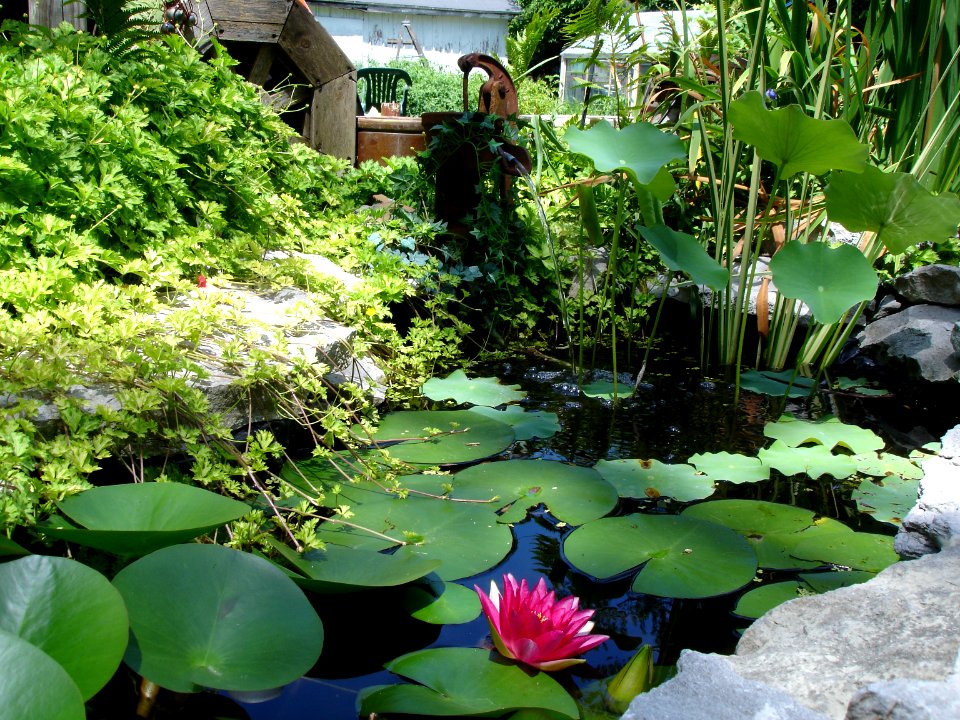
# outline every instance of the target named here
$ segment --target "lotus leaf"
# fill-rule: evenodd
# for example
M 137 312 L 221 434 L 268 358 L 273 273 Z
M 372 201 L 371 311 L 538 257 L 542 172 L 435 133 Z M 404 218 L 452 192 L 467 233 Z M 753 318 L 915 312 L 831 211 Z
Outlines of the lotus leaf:
M 536 410 L 525 410 L 518 406 L 508 406 L 502 410 L 481 406 L 470 408 L 470 411 L 507 424 L 514 428 L 516 441 L 522 441 L 534 438 L 546 439 L 556 434 L 560 429 L 560 424 L 556 413 Z
M 763 501 L 739 499 L 723 499 L 696 504 L 685 509 L 681 516 L 695 518 L 720 524 L 744 536 L 754 547 L 760 567 L 781 570 L 817 567 L 820 563 L 800 560 L 792 556 L 793 548 L 801 541 L 814 534 L 839 533 L 853 533 L 848 527 L 835 520 L 817 516 L 812 511 L 789 505 Z
M 762 449 L 757 453 L 761 462 L 787 476 L 806 474 L 813 478 L 828 474 L 837 479 L 844 479 L 856 473 L 856 462 L 849 456 L 832 454 L 828 448 L 822 445 L 811 447 L 791 447 L 777 439 L 769 448 Z
M 465 587 L 456 583 L 445 582 L 435 575 L 431 575 L 406 589 L 404 597 L 404 606 L 413 617 L 421 621 L 434 624 L 460 624 L 469 622 L 479 617 L 481 610 L 479 598 L 474 590 Z
M 458 369 L 443 379 L 433 377 L 423 385 L 421 392 L 427 397 L 436 401 L 451 399 L 460 404 L 469 404 L 492 407 L 523 400 L 528 394 L 521 390 L 519 385 L 502 385 L 497 378 L 469 378 L 464 371 Z
M 86 716 L 83 698 L 80 691 L 66 670 L 43 651 L 16 635 L 0 630 L 0 667 L 4 668 L 0 676 L 0 716 L 6 720 L 42 719 L 47 720 L 83 720 Z
M 372 439 L 379 447 L 388 447 L 389 454 L 396 459 L 416 465 L 451 465 L 473 462 L 501 453 L 514 442 L 515 434 L 510 425 L 467 410 L 449 411 L 396 411 L 384 416 Z
M 658 252 L 665 265 L 671 270 L 686 272 L 697 285 L 705 285 L 716 291 L 726 286 L 729 279 L 729 270 L 723 267 L 707 253 L 696 238 L 688 234 L 677 232 L 666 226 L 659 225 L 652 227 L 639 227 L 640 233 Z
M 662 497 L 670 497 L 680 502 L 688 502 L 709 497 L 715 491 L 714 480 L 706 475 L 700 474 L 691 465 L 681 464 L 665 464 L 655 460 L 621 459 L 609 461 L 600 459 L 594 468 L 616 489 L 620 496 L 641 499 L 654 499 Z
M 58 503 L 59 509 L 73 521 L 85 527 L 79 529 L 57 521 L 39 527 L 46 535 L 124 556 L 139 556 L 160 548 L 184 542 L 209 532 L 248 513 L 251 509 L 248 505 L 203 489 L 179 483 L 163 483 L 147 482 L 97 487 L 70 497 Z
M 846 311 L 859 303 L 872 299 L 876 293 L 879 280 L 869 261 L 855 246 L 843 244 L 833 248 L 822 242 L 805 243 L 794 241 L 785 244 L 771 259 L 770 268 L 776 288 L 784 297 L 799 299 L 807 305 L 817 321 L 825 325 L 836 323 Z
M 47 654 L 67 672 L 86 701 L 97 693 L 112 677 L 120 663 L 128 640 L 128 618 L 123 599 L 106 578 L 98 572 L 74 560 L 58 557 L 33 555 L 0 565 L 0 630 L 19 636 Z
M 881 480 L 864 479 L 852 494 L 852 498 L 856 503 L 859 510 L 870 515 L 876 520 L 897 526 L 901 524 L 903 518 L 918 501 L 919 481 L 915 479 L 906 479 L 896 475 L 890 475 Z
M 924 473 L 922 468 L 912 460 L 888 453 L 865 453 L 852 456 L 857 464 L 858 472 L 877 477 L 898 476 L 905 479 L 919 480 L 923 477 Z
M 844 377 L 836 378 L 836 385 L 839 390 L 852 392 L 859 395 L 874 396 L 881 396 L 888 395 L 889 391 L 883 388 L 869 387 L 866 378 L 861 378 L 853 379 Z
M 814 386 L 814 380 L 798 375 L 792 370 L 781 371 L 777 372 L 767 371 L 748 370 L 740 374 L 741 388 L 757 393 L 769 395 L 775 397 L 785 397 L 796 398 L 809 396 Z
M 582 386 L 581 392 L 588 397 L 600 398 L 608 400 L 620 399 L 629 397 L 633 395 L 635 388 L 628 383 L 623 383 L 619 382 L 615 385 L 612 381 L 598 380 Z
M 434 648 L 411 653 L 386 664 L 387 670 L 421 684 L 417 685 L 406 684 L 370 687 L 362 691 L 358 698 L 359 714 L 365 717 L 371 714 L 449 715 L 465 715 L 500 714 L 525 708 L 539 708 L 573 720 L 580 716 L 576 704 L 564 688 L 545 672 L 530 674 L 518 665 L 503 663 L 486 650 L 475 648 Z
M 843 571 L 835 570 L 834 571 L 803 573 L 799 577 L 820 594 L 832 590 L 869 581 L 877 575 L 873 572 L 854 570 Z
M 0 557 L 26 556 L 30 554 L 30 552 L 15 542 L 0 534 Z
M 790 447 L 795 447 L 809 443 L 819 443 L 831 450 L 840 444 L 855 453 L 863 453 L 880 450 L 884 447 L 884 441 L 876 433 L 858 426 L 843 423 L 833 416 L 829 416 L 817 421 L 806 421 L 797 419 L 789 415 L 783 415 L 777 422 L 765 424 L 764 433 L 767 437 L 780 440 Z
M 909 173 L 883 171 L 869 165 L 862 173 L 836 172 L 825 189 L 827 211 L 831 218 L 851 231 L 873 231 L 892 253 L 900 253 L 919 242 L 941 242 L 955 235 L 960 214 L 960 199 L 950 193 L 934 195 L 926 189 Z
M 634 183 L 649 185 L 657 179 L 666 164 L 684 157 L 684 147 L 678 136 L 662 132 L 655 126 L 646 122 L 631 123 L 619 131 L 604 119 L 584 131 L 571 126 L 566 132 L 565 138 L 572 151 L 586 156 L 591 159 L 597 171 L 605 173 L 623 169 Z
M 607 579 L 640 568 L 631 586 L 635 592 L 673 598 L 702 598 L 734 592 L 754 579 L 757 567 L 756 555 L 748 542 L 740 535 L 718 524 L 683 516 L 634 514 L 600 519 L 576 529 L 566 537 L 563 546 L 565 557 L 578 570 L 601 579 Z
M 867 146 L 859 143 L 849 124 L 841 120 L 824 120 L 808 117 L 798 105 L 790 105 L 784 108 L 769 110 L 765 108 L 762 93 L 751 90 L 730 104 L 729 115 L 734 128 L 734 138 L 754 146 L 762 159 L 772 162 L 778 166 L 782 177 L 786 179 L 799 172 L 822 175 L 831 170 L 848 170 L 861 173 L 866 166 L 869 152 Z
M 324 638 L 320 619 L 301 591 L 285 574 L 264 559 L 218 545 L 190 544 L 163 548 L 127 566 L 116 575 L 114 583 L 126 602 L 130 618 L 131 640 L 124 660 L 134 671 L 163 687 L 179 692 L 195 692 L 204 688 L 239 691 L 256 691 L 280 687 L 303 675 L 318 659 Z
M 851 532 L 842 533 L 819 534 L 805 539 L 794 547 L 793 552 L 797 557 L 869 572 L 877 572 L 899 560 L 893 549 L 893 537 L 869 533 Z
M 784 581 L 760 586 L 744 594 L 739 600 L 733 612 L 737 616 L 753 619 L 758 618 L 773 608 L 789 600 L 795 599 L 803 594 L 803 590 L 812 591 L 805 583 L 794 581 Z
M 740 454 L 733 454 L 725 452 L 695 454 L 689 458 L 688 462 L 714 482 L 724 481 L 736 484 L 757 482 L 769 479 L 769 468 L 764 466 L 758 458 L 750 457 Z

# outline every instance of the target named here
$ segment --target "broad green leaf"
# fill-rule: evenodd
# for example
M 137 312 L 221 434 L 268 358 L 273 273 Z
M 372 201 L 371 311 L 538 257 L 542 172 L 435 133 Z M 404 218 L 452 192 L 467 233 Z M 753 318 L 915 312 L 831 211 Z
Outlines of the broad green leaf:
M 0 534 L 0 557 L 9 557 L 30 555 L 30 551 L 24 548 L 15 542 Z
M 858 472 L 877 477 L 886 477 L 894 475 L 907 479 L 918 480 L 922 478 L 924 474 L 923 469 L 913 460 L 888 453 L 879 453 L 869 452 L 852 456 L 857 464 Z
M 652 645 L 644 644 L 638 650 L 615 676 L 610 679 L 606 686 L 607 700 L 607 706 L 619 713 L 625 713 L 631 701 L 639 694 L 650 690 L 653 686 L 654 664 L 653 649 Z
M 723 267 L 705 251 L 701 244 L 693 236 L 675 231 L 663 225 L 652 227 L 640 227 L 639 230 L 642 235 L 658 252 L 665 265 L 671 270 L 686 272 L 697 285 L 705 285 L 716 291 L 726 286 L 729 279 L 729 270 Z
M 818 516 L 811 511 L 794 506 L 763 501 L 740 499 L 724 499 L 695 504 L 685 509 L 682 516 L 713 522 L 724 526 L 744 536 L 752 545 L 756 553 L 760 567 L 785 570 L 818 566 L 817 562 L 805 562 L 792 556 L 792 551 L 796 544 L 814 534 L 837 533 L 852 533 L 850 529 L 838 521 Z
M 769 468 L 764 466 L 758 458 L 723 451 L 714 453 L 698 453 L 688 458 L 688 462 L 714 482 L 724 481 L 736 484 L 757 482 L 769 479 Z
M 452 582 L 445 582 L 435 575 L 431 575 L 405 589 L 403 604 L 406 610 L 415 618 L 424 622 L 443 625 L 468 623 L 481 615 L 481 607 L 478 595 L 474 590 Z
M 799 171 L 821 176 L 831 170 L 847 170 L 861 173 L 866 166 L 869 152 L 867 145 L 860 144 L 847 121 L 814 119 L 806 115 L 798 105 L 769 110 L 765 108 L 762 93 L 751 90 L 730 104 L 729 113 L 730 121 L 734 127 L 734 138 L 754 146 L 761 158 L 778 165 L 782 178 L 787 179 Z
M 893 537 L 867 533 L 854 532 L 844 533 L 821 534 L 804 539 L 794 547 L 793 552 L 798 558 L 846 567 L 851 569 L 877 572 L 898 561 L 899 557 L 893 549 Z
M 767 371 L 748 370 L 741 373 L 740 380 L 741 388 L 750 391 L 775 397 L 784 397 L 797 398 L 809 396 L 814 384 L 813 379 L 798 375 L 792 370 L 781 371 L 777 372 Z
M 306 580 L 297 584 L 314 592 L 325 593 L 349 592 L 375 587 L 391 587 L 405 584 L 426 576 L 440 565 L 440 561 L 413 556 L 403 556 L 389 555 L 366 549 L 351 548 L 330 544 L 322 550 L 314 549 L 301 553 L 271 538 L 270 543 Z
M 878 521 L 899 526 L 906 515 L 918 501 L 919 479 L 906 479 L 896 475 L 891 475 L 880 480 L 864 479 L 852 493 L 852 497 L 860 511 L 868 514 Z
M 621 497 L 641 499 L 656 499 L 662 497 L 670 497 L 680 502 L 688 502 L 708 497 L 713 494 L 715 488 L 713 479 L 696 471 L 690 464 L 664 464 L 657 460 L 619 459 L 610 461 L 601 459 L 595 466 L 596 470 L 614 487 Z
M 601 120 L 585 131 L 571 126 L 564 136 L 572 151 L 586 156 L 592 161 L 597 171 L 605 173 L 623 169 L 633 182 L 643 185 L 652 185 L 665 164 L 684 158 L 684 147 L 678 136 L 662 132 L 655 126 L 646 122 L 633 123 L 618 131 L 607 120 Z
M 786 476 L 806 474 L 815 479 L 827 474 L 837 479 L 844 479 L 856 473 L 857 469 L 856 463 L 851 456 L 833 454 L 824 444 L 811 447 L 792 447 L 777 439 L 771 446 L 760 450 L 757 455 L 763 464 L 777 470 Z
M 499 512 L 499 522 L 514 523 L 522 521 L 527 516 L 527 511 L 542 503 L 558 519 L 572 525 L 579 525 L 606 515 L 617 505 L 618 492 L 594 469 L 549 460 L 531 459 L 514 459 L 471 466 L 452 477 L 453 490 L 450 496 L 457 499 L 478 500 L 498 499 L 488 507 Z M 418 489 L 431 488 L 430 483 L 436 483 L 436 476 L 420 476 L 407 479 L 409 486 Z
M 640 567 L 631 587 L 635 592 L 674 598 L 700 598 L 725 594 L 741 588 L 753 579 L 757 568 L 757 558 L 749 543 L 738 534 L 717 524 L 683 516 L 632 514 L 628 516 L 603 518 L 576 529 L 566 537 L 563 545 L 564 555 L 574 568 L 600 579 L 610 578 Z
M 504 662 L 489 651 L 477 648 L 434 648 L 411 653 L 386 664 L 387 670 L 421 684 L 382 686 L 365 689 L 358 698 L 359 714 L 365 717 L 371 714 L 460 715 L 500 714 L 524 708 L 541 708 L 574 720 L 579 717 L 576 703 L 563 687 L 544 672 L 530 673 L 518 665 Z
M 326 494 L 332 486 L 349 482 L 358 482 L 366 478 L 371 474 L 371 470 L 384 463 L 383 453 L 378 450 L 362 450 L 357 452 L 334 452 L 322 457 L 311 457 L 286 464 L 281 471 L 281 477 L 285 481 L 313 498 Z
M 534 438 L 546 439 L 556 434 L 561 429 L 557 414 L 552 412 L 536 410 L 525 410 L 518 406 L 513 405 L 500 410 L 493 408 L 481 406 L 471 407 L 470 411 L 507 424 L 514 428 L 516 441 L 522 441 Z
M 410 556 L 442 561 L 435 573 L 444 580 L 450 581 L 473 575 L 493 567 L 507 555 L 514 543 L 510 527 L 499 523 L 491 505 L 421 497 L 413 493 L 404 499 L 370 493 L 371 499 L 351 506 L 353 514 L 349 522 L 358 527 L 322 525 L 315 535 L 324 542 L 351 547 L 382 549 L 404 543 L 393 555 L 400 557 Z M 382 535 L 374 535 L 360 528 L 368 528 Z
M 371 440 L 382 448 L 386 448 L 391 456 L 399 460 L 417 465 L 450 465 L 474 462 L 503 452 L 514 442 L 515 434 L 510 425 L 467 410 L 449 411 L 399 411 L 389 413 L 383 417 Z
M 582 386 L 580 392 L 589 397 L 600 398 L 608 400 L 614 400 L 618 398 L 624 398 L 632 396 L 635 390 L 634 386 L 629 383 L 625 383 L 619 382 L 615 384 L 611 381 L 602 380 L 598 380 Z
M 41 525 L 39 529 L 50 536 L 124 556 L 142 555 L 163 547 L 184 542 L 209 532 L 248 513 L 251 508 L 246 504 L 203 489 L 179 483 L 163 483 L 147 482 L 97 487 L 70 497 L 58 503 L 59 509 L 73 521 L 85 527 L 81 529 L 59 524 Z
M 883 388 L 869 386 L 868 381 L 864 378 L 853 379 L 845 377 L 840 377 L 835 380 L 838 389 L 844 391 L 848 391 L 858 395 L 877 396 L 890 395 L 889 391 Z
M 421 392 L 427 397 L 436 401 L 451 399 L 460 404 L 469 404 L 492 407 L 523 400 L 528 393 L 521 390 L 519 385 L 502 385 L 497 378 L 469 378 L 463 370 L 458 369 L 443 379 L 433 377 L 423 385 Z
M 810 588 L 803 583 L 795 581 L 784 581 L 760 586 L 744 594 L 739 600 L 733 611 L 735 615 L 746 618 L 755 619 L 760 617 L 768 611 L 784 602 L 800 597 L 806 588 L 809 594 L 813 594 Z
M 16 635 L 40 649 L 58 663 L 70 676 L 85 700 L 94 696 L 111 678 L 120 664 L 128 641 L 128 618 L 123 599 L 106 578 L 98 572 L 74 560 L 60 557 L 32 555 L 0 565 L 0 630 Z
M 801 573 L 799 577 L 820 594 L 832 590 L 869 581 L 876 576 L 877 573 L 858 570 L 832 571 Z
M 284 573 L 264 559 L 218 545 L 187 544 L 161 549 L 131 564 L 119 572 L 113 582 L 127 603 L 132 638 L 124 660 L 135 672 L 175 692 L 195 692 L 204 688 L 240 691 L 264 690 L 283 686 L 304 674 L 316 661 L 323 645 L 323 630 L 319 617 L 298 587 Z
M 0 717 L 4 720 L 83 720 L 86 716 L 83 698 L 80 691 L 66 670 L 40 649 L 14 634 L 0 630 L 0 667 L 4 668 L 0 676 Z
M 884 447 L 884 441 L 874 432 L 855 425 L 842 423 L 837 417 L 829 416 L 817 421 L 809 421 L 797 419 L 789 415 L 782 415 L 778 421 L 767 423 L 764 428 L 765 436 L 780 440 L 789 446 L 794 447 L 809 443 L 820 443 L 828 449 L 833 449 L 839 445 L 845 447 L 855 453 L 863 453 L 880 450 Z
M 839 321 L 842 315 L 852 307 L 875 296 L 878 285 L 878 276 L 864 255 L 854 246 L 842 244 L 834 248 L 822 242 L 805 243 L 794 241 L 785 244 L 771 259 L 770 268 L 777 290 L 785 297 L 799 299 L 807 305 L 817 321 L 825 325 Z
M 863 173 L 838 172 L 832 175 L 825 190 L 827 211 L 831 219 L 841 224 L 850 231 L 874 231 L 890 252 L 897 254 L 920 242 L 942 242 L 955 235 L 960 219 L 960 199 L 950 192 L 935 196 L 926 189 L 910 173 L 886 172 L 869 165 Z

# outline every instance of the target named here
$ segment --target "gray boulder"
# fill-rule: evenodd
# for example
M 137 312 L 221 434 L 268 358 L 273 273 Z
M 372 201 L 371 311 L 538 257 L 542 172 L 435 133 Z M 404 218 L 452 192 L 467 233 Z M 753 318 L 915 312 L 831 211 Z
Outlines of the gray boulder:
M 851 701 L 847 713 L 847 720 L 943 720 L 949 718 L 960 718 L 960 681 L 955 678 L 945 681 L 919 681 L 897 680 L 871 684 L 857 693 Z
M 878 363 L 905 370 L 910 376 L 932 382 L 950 381 L 960 369 L 960 357 L 954 351 L 951 341 L 951 333 L 955 324 L 960 321 L 960 308 L 931 305 L 916 305 L 868 324 L 861 336 L 861 348 L 865 353 L 875 356 Z
M 941 305 L 960 306 L 960 267 L 941 264 L 935 264 L 918 268 L 896 279 L 895 284 L 898 293 L 911 303 L 932 303 Z

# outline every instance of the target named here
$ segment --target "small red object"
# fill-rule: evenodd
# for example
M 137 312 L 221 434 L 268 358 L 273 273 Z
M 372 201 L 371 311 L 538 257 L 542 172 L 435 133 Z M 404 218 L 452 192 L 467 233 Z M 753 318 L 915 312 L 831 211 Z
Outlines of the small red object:
M 202 273 L 198 275 L 197 284 L 198 288 L 205 288 L 207 285 L 207 278 Z

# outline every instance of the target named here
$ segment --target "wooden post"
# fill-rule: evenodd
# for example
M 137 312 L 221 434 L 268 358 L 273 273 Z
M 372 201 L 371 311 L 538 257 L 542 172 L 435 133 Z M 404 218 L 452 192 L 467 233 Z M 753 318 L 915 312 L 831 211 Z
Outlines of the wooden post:
M 70 23 L 79 30 L 87 30 L 87 20 L 79 16 L 86 12 L 86 5 L 81 1 L 64 4 L 64 0 L 29 0 L 28 9 L 28 23 L 54 28 L 64 22 Z

